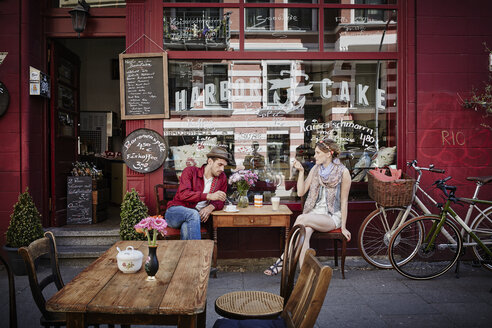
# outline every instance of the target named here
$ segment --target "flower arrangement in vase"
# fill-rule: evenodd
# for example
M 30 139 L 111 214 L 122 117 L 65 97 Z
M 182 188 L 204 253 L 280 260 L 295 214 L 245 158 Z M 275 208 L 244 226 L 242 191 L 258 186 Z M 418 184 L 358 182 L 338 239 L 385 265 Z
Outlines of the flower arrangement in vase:
M 237 191 L 239 195 L 237 206 L 244 208 L 248 206 L 249 202 L 247 195 L 248 190 L 258 181 L 258 175 L 249 170 L 239 170 L 230 176 L 229 180 L 229 184 L 233 185 Z
M 137 224 L 134 226 L 135 230 L 139 233 L 144 233 L 147 237 L 149 249 L 148 256 L 145 262 L 145 270 L 148 276 L 147 280 L 151 281 L 155 280 L 155 275 L 158 271 L 159 265 L 156 253 L 157 245 L 157 236 L 159 233 L 164 236 L 166 232 L 167 223 L 162 216 L 158 215 L 159 216 L 150 216 L 143 219 Z M 150 236 L 152 231 L 152 237 Z

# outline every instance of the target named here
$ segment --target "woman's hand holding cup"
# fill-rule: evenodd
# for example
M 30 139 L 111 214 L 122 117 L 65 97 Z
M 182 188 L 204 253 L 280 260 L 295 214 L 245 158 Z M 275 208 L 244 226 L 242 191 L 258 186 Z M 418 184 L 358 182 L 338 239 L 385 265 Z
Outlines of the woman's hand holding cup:
M 293 167 L 301 172 L 304 172 L 304 168 L 300 162 L 296 159 L 295 158 L 293 165 Z

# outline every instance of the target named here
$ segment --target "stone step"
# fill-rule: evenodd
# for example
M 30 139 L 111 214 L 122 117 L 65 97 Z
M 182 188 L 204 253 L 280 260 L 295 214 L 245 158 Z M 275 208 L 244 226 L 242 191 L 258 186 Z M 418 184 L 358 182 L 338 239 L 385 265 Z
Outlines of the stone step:
M 86 267 L 100 256 L 112 246 L 110 245 L 90 245 L 92 246 L 78 245 L 73 246 L 67 245 L 57 245 L 58 257 L 60 264 L 67 265 L 82 266 Z M 116 251 L 115 256 L 116 258 Z
M 54 229 L 50 231 L 52 231 L 55 236 L 57 245 L 60 246 L 110 246 L 119 240 L 120 240 L 119 231 L 115 229 L 111 230 L 70 230 Z

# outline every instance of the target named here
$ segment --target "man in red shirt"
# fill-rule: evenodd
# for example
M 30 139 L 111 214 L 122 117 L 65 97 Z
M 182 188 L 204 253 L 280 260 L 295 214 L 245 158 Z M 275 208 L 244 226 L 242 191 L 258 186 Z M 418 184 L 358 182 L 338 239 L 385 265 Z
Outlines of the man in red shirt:
M 186 167 L 182 173 L 178 190 L 172 201 L 168 202 L 165 218 L 170 228 L 181 228 L 181 239 L 185 240 L 192 239 L 201 239 L 200 228 L 200 222 L 207 222 L 212 211 L 222 209 L 226 200 L 227 180 L 224 169 L 230 160 L 230 156 L 226 149 L 219 147 L 214 147 L 207 155 L 207 163 L 200 168 L 193 166 Z

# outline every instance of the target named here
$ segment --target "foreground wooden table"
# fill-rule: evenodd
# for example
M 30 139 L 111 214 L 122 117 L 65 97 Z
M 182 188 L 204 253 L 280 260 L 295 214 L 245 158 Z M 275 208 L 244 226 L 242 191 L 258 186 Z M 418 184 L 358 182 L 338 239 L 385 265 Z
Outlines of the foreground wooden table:
M 119 241 L 51 298 L 46 304 L 47 310 L 67 313 L 67 327 L 86 327 L 88 323 L 94 324 L 175 325 L 179 327 L 206 327 L 206 313 L 207 291 L 213 246 L 212 240 L 166 240 L 158 242 L 157 254 L 159 262 L 159 270 L 156 275 L 156 281 L 150 282 L 146 281 L 147 275 L 143 267 L 135 274 L 125 274 L 118 270 L 116 258 L 117 246 L 122 250 L 131 245 L 143 252 L 145 261 L 148 253 L 147 242 L 137 241 Z
M 242 227 L 284 227 L 284 238 L 281 238 L 281 242 L 280 249 L 283 249 L 283 241 L 287 239 L 289 231 L 292 212 L 286 205 L 280 205 L 278 211 L 273 211 L 271 205 L 264 205 L 261 207 L 257 208 L 251 205 L 246 208 L 238 208 L 238 212 L 215 211 L 210 214 L 213 216 L 213 234 L 214 242 L 213 263 L 213 267 L 217 268 L 217 228 L 222 227 L 233 227 L 237 228 Z

